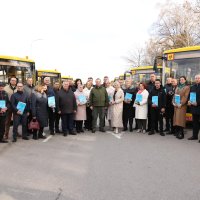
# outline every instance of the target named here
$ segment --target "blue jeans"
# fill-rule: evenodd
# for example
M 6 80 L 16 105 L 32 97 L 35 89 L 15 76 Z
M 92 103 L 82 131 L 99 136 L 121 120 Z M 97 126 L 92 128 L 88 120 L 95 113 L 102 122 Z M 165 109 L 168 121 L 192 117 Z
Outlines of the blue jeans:
M 14 114 L 13 119 L 13 139 L 17 139 L 18 126 L 19 126 L 21 122 L 22 126 L 22 137 L 27 137 L 27 115 L 26 113 L 22 115 Z

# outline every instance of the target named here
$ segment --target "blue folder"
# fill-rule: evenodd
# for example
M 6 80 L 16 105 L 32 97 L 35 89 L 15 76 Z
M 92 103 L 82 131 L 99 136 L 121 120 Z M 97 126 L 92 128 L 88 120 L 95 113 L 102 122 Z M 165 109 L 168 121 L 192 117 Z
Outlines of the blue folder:
M 158 96 L 152 96 L 152 104 L 156 105 L 157 107 L 158 105 Z
M 141 102 L 142 100 L 142 94 L 136 94 L 136 100 L 134 101 L 138 102 Z
M 109 100 L 109 102 L 112 102 L 112 98 L 113 100 L 112 96 L 108 96 Z
M 175 95 L 175 104 L 180 105 L 181 103 L 180 95 Z
M 82 95 L 80 95 L 79 97 L 78 95 L 79 102 L 83 104 L 87 102 L 86 96 Z
M 17 105 L 17 109 L 23 114 L 26 106 L 26 103 L 21 102 L 19 101 Z
M 52 97 L 48 97 L 48 106 L 51 107 L 55 107 L 55 96 L 50 96 Z
M 125 100 L 132 100 L 132 97 L 133 95 L 129 93 L 126 93 L 125 98 Z
M 195 92 L 191 92 L 190 95 L 190 102 L 192 103 L 196 103 L 196 93 Z
M 0 108 L 6 108 L 6 104 L 5 100 L 0 100 Z

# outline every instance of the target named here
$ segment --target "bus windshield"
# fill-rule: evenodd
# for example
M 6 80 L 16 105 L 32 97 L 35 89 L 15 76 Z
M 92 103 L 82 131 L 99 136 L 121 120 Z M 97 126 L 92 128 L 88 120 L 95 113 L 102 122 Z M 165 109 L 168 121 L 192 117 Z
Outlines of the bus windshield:
M 19 60 L 0 58 L 0 81 L 3 82 L 8 83 L 10 77 L 15 77 L 19 80 L 17 81 L 25 82 L 26 78 L 29 77 L 33 77 L 34 75 L 35 67 L 35 63 L 33 62 L 27 62 L 23 60 L 21 61 Z
M 171 71 L 171 77 L 179 79 L 178 78 L 181 76 L 186 76 L 187 80 L 189 83 L 193 83 L 196 74 L 200 73 L 200 58 L 187 58 L 182 59 L 179 59 L 171 61 L 167 61 L 167 66 L 170 67 Z

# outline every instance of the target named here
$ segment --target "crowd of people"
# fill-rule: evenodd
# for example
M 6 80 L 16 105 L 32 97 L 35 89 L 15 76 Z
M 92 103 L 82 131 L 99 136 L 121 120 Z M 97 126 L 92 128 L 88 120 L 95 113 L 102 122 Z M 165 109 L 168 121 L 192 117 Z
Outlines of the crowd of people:
M 51 86 L 49 77 L 45 77 L 43 83 L 38 85 L 34 86 L 32 77 L 27 78 L 26 84 L 18 82 L 15 76 L 11 78 L 8 85 L 5 86 L 4 83 L 0 82 L 0 143 L 8 143 L 11 121 L 13 121 L 13 126 L 12 141 L 16 143 L 18 136 L 25 140 L 29 140 L 31 134 L 33 139 L 46 138 L 44 131 L 44 127 L 49 127 L 50 134 L 55 136 L 55 133 L 66 135 L 70 134 L 75 135 L 87 130 L 93 133 L 97 132 L 97 121 L 100 132 L 105 132 L 106 128 L 117 134 L 123 131 L 128 131 L 133 132 L 134 128 L 139 133 L 147 133 L 151 135 L 158 133 L 162 136 L 168 134 L 172 134 L 179 139 L 184 139 L 184 129 L 186 125 L 186 113 L 188 108 L 192 114 L 193 130 L 193 136 L 187 139 L 192 140 L 198 140 L 200 112 L 200 75 L 195 75 L 195 83 L 190 87 L 187 83 L 186 77 L 182 76 L 178 79 L 168 78 L 166 84 L 163 86 L 155 74 L 150 74 L 150 80 L 146 83 L 141 82 L 136 83 L 130 78 L 123 80 L 111 82 L 106 75 L 102 83 L 98 77 L 93 84 L 93 78 L 89 77 L 85 85 L 81 79 L 76 79 L 74 83 L 70 80 L 63 81 L 62 84 L 56 82 Z M 20 123 L 22 126 L 22 134 L 19 134 L 18 129 Z M 109 127 L 105 126 L 108 121 Z

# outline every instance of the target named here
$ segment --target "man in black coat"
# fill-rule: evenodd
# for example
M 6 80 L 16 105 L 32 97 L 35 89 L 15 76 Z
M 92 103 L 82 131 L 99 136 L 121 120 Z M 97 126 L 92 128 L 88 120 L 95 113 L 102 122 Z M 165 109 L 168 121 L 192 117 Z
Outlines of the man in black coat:
M 0 143 L 5 143 L 9 142 L 3 139 L 3 138 L 5 130 L 5 126 L 6 114 L 8 108 L 10 108 L 10 105 L 8 95 L 4 90 L 4 85 L 5 87 L 4 83 L 0 82 L 0 102 L 1 100 L 0 109 Z
M 190 91 L 190 97 L 188 103 L 188 105 L 190 106 L 191 114 L 192 112 L 193 126 L 193 133 L 192 137 L 188 138 L 188 140 L 198 140 L 199 127 L 200 113 L 200 75 L 196 75 L 195 78 L 195 82 L 196 82 L 195 84 L 191 86 Z M 193 102 L 191 98 L 191 93 L 195 94 L 196 96 L 196 98 Z M 200 143 L 200 140 L 199 141 Z
M 56 108 L 54 107 L 49 107 L 48 105 L 49 124 L 49 128 L 50 132 L 51 135 L 55 135 L 55 123 L 54 125 L 55 118 L 55 114 Z M 52 97 L 54 97 L 56 99 L 54 91 L 51 85 L 50 84 L 50 77 L 45 77 L 44 79 L 44 83 L 47 87 L 46 95 L 47 93 L 47 98 Z
M 148 99 L 148 104 L 149 104 L 151 108 L 150 113 L 151 111 L 151 130 L 149 133 L 149 135 L 155 134 L 155 130 L 158 131 L 158 123 L 159 121 L 160 134 L 161 136 L 165 136 L 165 134 L 163 132 L 163 115 L 165 111 L 166 103 L 166 94 L 164 89 L 163 88 L 159 79 L 156 79 L 155 83 L 155 87 L 153 89 L 150 93 Z M 157 98 L 157 102 L 154 102 L 153 99 L 154 99 Z
M 55 113 L 55 132 L 57 133 L 61 133 L 60 129 L 59 129 L 60 115 L 59 116 L 58 111 L 56 108 Z M 60 85 L 59 81 L 56 81 L 54 84 L 53 89 L 57 100 L 57 96 L 60 89 Z
M 135 116 L 135 108 L 133 106 L 135 100 L 136 94 L 136 89 L 133 87 L 132 82 L 132 81 L 129 77 L 125 82 L 125 86 L 121 87 L 124 93 L 125 98 L 127 93 L 128 93 L 132 95 L 132 98 L 130 99 L 124 99 L 123 106 L 123 125 L 124 129 L 122 130 L 127 131 L 128 129 L 128 122 L 129 124 L 129 131 L 132 132 L 133 130 L 133 120 Z
M 26 93 L 24 92 L 23 91 L 23 85 L 22 83 L 18 83 L 17 86 L 17 92 L 12 95 L 11 98 L 11 104 L 13 112 L 13 142 L 16 142 L 17 140 L 17 135 L 18 127 L 20 124 L 21 122 L 22 126 L 22 139 L 26 140 L 30 139 L 27 136 L 27 117 L 29 114 L 30 107 L 29 103 L 29 99 Z M 24 111 L 22 111 L 23 109 L 22 105 L 24 105 Z
M 167 77 L 167 81 L 165 86 L 166 98 L 166 108 L 167 112 L 165 113 L 166 123 L 166 130 L 165 128 L 164 132 L 168 132 L 166 133 L 169 134 L 173 133 L 173 121 L 174 107 L 172 103 L 172 101 L 174 94 L 172 83 L 172 78 L 169 77 L 168 79 Z
M 70 89 L 68 81 L 64 81 L 62 85 L 63 86 L 57 95 L 57 106 L 58 112 L 61 116 L 62 122 L 62 127 L 63 135 L 66 136 L 67 136 L 68 132 L 66 131 L 69 131 L 69 134 L 76 135 L 76 133 L 74 133 L 73 128 L 74 113 L 76 113 L 77 109 L 77 105 L 75 96 L 72 90 Z
M 156 75 L 155 74 L 151 74 L 150 76 L 150 80 L 147 84 L 147 90 L 149 93 L 150 94 L 152 90 L 153 90 L 155 85 Z M 151 107 L 152 106 L 148 105 L 148 125 L 147 132 L 151 131 Z

